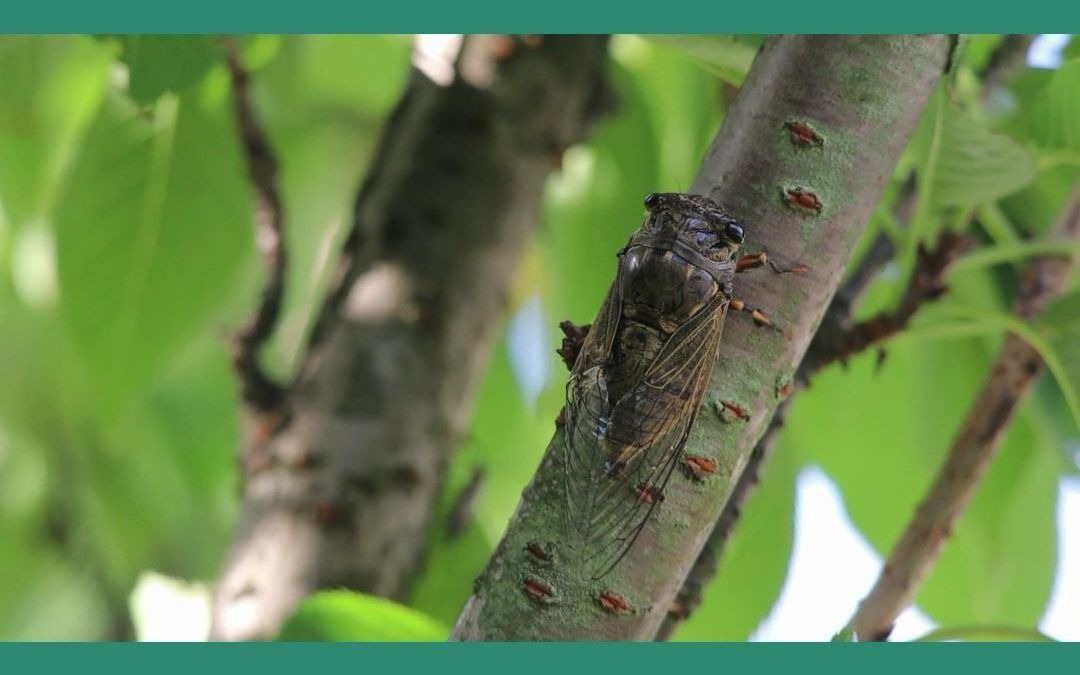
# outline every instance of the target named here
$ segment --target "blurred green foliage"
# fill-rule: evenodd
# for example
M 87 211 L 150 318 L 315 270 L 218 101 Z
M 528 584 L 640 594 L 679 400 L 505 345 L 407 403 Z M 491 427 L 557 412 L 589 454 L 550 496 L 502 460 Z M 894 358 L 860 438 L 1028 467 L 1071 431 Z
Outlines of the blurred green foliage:
M 253 254 L 249 189 L 240 159 L 219 43 L 208 37 L 70 37 L 0 37 L 0 621 L 0 639 L 90 639 L 133 637 L 126 603 L 139 574 L 150 569 L 183 579 L 213 581 L 237 507 L 237 407 L 225 339 L 254 303 L 261 273 Z M 745 639 L 773 606 L 787 573 L 793 536 L 794 482 L 800 468 L 818 464 L 839 485 L 854 523 L 878 551 L 887 551 L 930 481 L 1001 339 L 1002 321 L 1027 249 L 1017 243 L 1046 229 L 1080 172 L 1080 61 L 1073 45 L 1060 71 L 1022 71 L 1005 90 L 986 96 L 974 76 L 1000 38 L 976 35 L 926 113 L 866 234 L 893 234 L 901 254 L 871 288 L 859 313 L 890 307 L 901 292 L 917 246 L 944 228 L 967 229 L 1005 262 L 959 267 L 942 306 L 925 309 L 879 367 L 872 353 L 824 372 L 796 402 L 765 480 L 753 496 L 702 608 L 677 634 L 684 639 Z M 544 220 L 516 281 L 512 307 L 539 296 L 551 346 L 561 319 L 589 322 L 616 269 L 614 254 L 637 225 L 645 192 L 685 189 L 749 66 L 759 39 L 713 36 L 642 38 L 621 36 L 613 40 L 611 74 L 619 105 L 587 142 L 566 151 L 562 168 L 549 182 Z M 347 225 L 350 206 L 385 119 L 408 75 L 409 38 L 403 36 L 251 36 L 240 42 L 254 76 L 256 103 L 281 160 L 290 266 L 284 316 L 266 357 L 276 373 L 291 373 Z M 1076 391 L 1080 388 L 1080 300 L 1075 288 L 1034 327 L 1063 367 L 1024 405 L 995 462 L 918 602 L 941 623 L 1034 625 L 1044 609 L 1055 573 L 1057 478 L 1077 469 L 1066 448 L 1077 439 Z M 546 387 L 534 402 L 523 396 L 505 339 L 499 341 L 477 403 L 472 429 L 454 464 L 431 534 L 429 560 L 405 608 L 369 597 L 332 594 L 307 602 L 284 636 L 326 639 L 435 639 L 453 622 L 541 456 L 562 399 L 566 371 L 551 352 Z M 478 466 L 486 476 L 473 523 L 453 539 L 442 525 L 450 504 Z M 921 187 L 914 220 L 901 228 L 888 209 L 910 170 Z

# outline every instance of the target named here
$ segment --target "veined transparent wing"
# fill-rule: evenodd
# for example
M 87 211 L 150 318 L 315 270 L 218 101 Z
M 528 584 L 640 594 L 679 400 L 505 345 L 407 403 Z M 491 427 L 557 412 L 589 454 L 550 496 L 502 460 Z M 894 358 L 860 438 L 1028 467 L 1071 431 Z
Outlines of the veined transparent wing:
M 726 295 L 718 292 L 713 300 L 670 336 L 642 376 L 615 401 L 611 401 L 603 362 L 576 371 L 568 387 L 566 424 L 564 435 L 567 505 L 571 529 L 581 554 L 596 577 L 603 576 L 625 556 L 661 500 L 664 489 L 678 461 L 699 408 L 715 359 L 728 302 Z M 579 360 L 578 366 L 589 365 Z

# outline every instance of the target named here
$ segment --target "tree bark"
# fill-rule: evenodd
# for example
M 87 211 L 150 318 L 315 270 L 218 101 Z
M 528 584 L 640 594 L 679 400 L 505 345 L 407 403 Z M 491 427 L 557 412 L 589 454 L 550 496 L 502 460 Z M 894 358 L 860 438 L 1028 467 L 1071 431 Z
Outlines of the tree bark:
M 796 368 L 840 280 L 844 266 L 948 58 L 953 41 L 943 36 L 781 36 L 766 40 L 690 191 L 711 196 L 747 227 L 749 251 L 766 248 L 781 267 L 801 263 L 811 266 L 805 274 L 747 273 L 736 280 L 736 295 L 749 306 L 766 310 L 781 330 L 756 328 L 743 312 L 731 314 L 703 406 L 683 457 L 698 456 L 716 469 L 700 483 L 678 473 L 667 485 L 663 503 L 624 560 L 602 580 L 594 580 L 558 546 L 565 540 L 561 468 L 561 433 L 557 431 L 504 536 L 458 620 L 452 638 L 461 640 L 652 639 L 708 536 L 748 456 L 788 389 Z M 722 413 L 722 402 L 734 403 L 749 415 L 744 421 Z
M 516 263 L 538 220 L 544 184 L 566 147 L 580 140 L 597 110 L 606 55 L 606 37 L 568 36 L 523 39 L 490 36 L 466 39 L 462 52 L 448 69 L 454 81 L 440 85 L 414 69 L 407 90 L 388 123 L 370 173 L 360 191 L 336 279 L 314 327 L 299 374 L 287 391 L 279 414 L 250 417 L 242 451 L 246 481 L 241 514 L 214 595 L 212 637 L 216 639 L 270 639 L 300 599 L 319 588 L 344 586 L 388 597 L 401 597 L 421 562 L 426 531 L 448 459 L 465 430 Z

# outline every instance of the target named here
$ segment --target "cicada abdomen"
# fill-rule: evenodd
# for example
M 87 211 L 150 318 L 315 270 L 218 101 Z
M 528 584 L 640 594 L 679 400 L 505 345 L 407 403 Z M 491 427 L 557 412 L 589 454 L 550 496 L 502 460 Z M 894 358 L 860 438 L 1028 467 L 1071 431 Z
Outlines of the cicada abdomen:
M 578 355 L 568 384 L 564 439 L 564 455 L 568 519 L 574 550 L 579 551 L 595 577 L 603 576 L 623 558 L 662 499 L 664 489 L 688 437 L 716 358 L 725 315 L 730 298 L 737 251 L 743 239 L 742 227 L 709 198 L 671 192 L 646 196 L 647 218 L 618 255 L 618 274 Z

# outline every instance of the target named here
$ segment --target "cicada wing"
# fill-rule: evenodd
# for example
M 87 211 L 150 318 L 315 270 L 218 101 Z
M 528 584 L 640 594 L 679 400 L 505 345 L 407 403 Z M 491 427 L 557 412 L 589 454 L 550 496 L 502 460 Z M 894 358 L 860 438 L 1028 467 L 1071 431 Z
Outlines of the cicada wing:
M 617 274 L 603 301 L 595 320 L 591 326 L 582 346 L 572 372 L 577 373 L 602 364 L 606 361 L 611 351 L 622 313 L 621 282 L 621 269 Z
M 640 381 L 616 402 L 610 402 L 598 367 L 596 374 L 581 380 L 574 393 L 580 398 L 572 424 L 568 424 L 568 444 L 575 457 L 587 458 L 589 485 L 577 485 L 580 496 L 576 501 L 579 516 L 577 529 L 584 541 L 589 566 L 597 577 L 604 575 L 626 555 L 660 500 L 688 437 L 715 360 L 728 299 L 719 294 L 716 299 L 672 335 Z
M 592 489 L 603 472 L 604 454 L 599 445 L 603 422 L 610 414 L 607 387 L 602 368 L 610 353 L 621 316 L 621 269 L 608 292 L 582 346 L 568 382 L 563 445 L 564 474 L 568 527 L 570 533 L 580 532 L 592 509 L 592 502 L 596 492 Z

